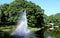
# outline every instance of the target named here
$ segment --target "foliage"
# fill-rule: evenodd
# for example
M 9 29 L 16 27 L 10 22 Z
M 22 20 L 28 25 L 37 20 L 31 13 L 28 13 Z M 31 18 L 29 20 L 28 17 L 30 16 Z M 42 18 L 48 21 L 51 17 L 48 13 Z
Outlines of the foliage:
M 9 4 L 6 4 L 0 5 L 1 10 L 0 8 L 0 24 L 3 22 L 7 23 L 8 22 L 13 24 L 16 23 L 19 16 L 23 11 L 24 10 L 26 10 L 27 14 L 27 20 L 28 18 L 27 22 L 28 20 L 28 25 L 34 27 L 42 27 L 44 22 L 43 15 L 44 15 L 44 11 L 45 10 L 41 9 L 41 7 L 31 2 L 32 1 L 29 2 L 25 0 L 17 0 L 13 1 L 13 2 Z
M 60 14 L 59 13 L 54 15 L 49 16 L 49 22 L 52 22 L 56 24 L 54 25 L 59 25 L 60 21 L 60 15 L 59 17 Z
M 60 13 L 57 13 L 57 14 L 49 16 L 46 16 L 45 19 L 46 25 L 49 23 L 54 23 L 55 31 L 60 31 L 59 28 L 60 30 Z M 47 17 L 47 18 L 46 19 L 46 17 Z

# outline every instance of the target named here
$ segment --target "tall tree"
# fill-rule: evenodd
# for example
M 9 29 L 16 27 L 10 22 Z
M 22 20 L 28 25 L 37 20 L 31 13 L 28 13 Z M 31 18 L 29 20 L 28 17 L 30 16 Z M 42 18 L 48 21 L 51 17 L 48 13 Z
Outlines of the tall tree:
M 41 10 L 41 7 L 31 2 L 29 2 L 25 0 L 16 0 L 11 3 L 9 4 L 0 5 L 3 9 L 4 8 L 3 12 L 4 16 L 5 16 L 7 17 L 3 19 L 7 19 L 5 20 L 8 21 L 11 23 L 12 22 L 17 22 L 15 21 L 19 18 L 18 17 L 19 12 L 21 14 L 23 12 L 24 8 L 27 12 L 28 25 L 32 27 L 42 27 L 43 25 L 44 20 L 43 17 L 44 13 L 42 8 Z M 3 17 L 3 15 L 1 16 Z

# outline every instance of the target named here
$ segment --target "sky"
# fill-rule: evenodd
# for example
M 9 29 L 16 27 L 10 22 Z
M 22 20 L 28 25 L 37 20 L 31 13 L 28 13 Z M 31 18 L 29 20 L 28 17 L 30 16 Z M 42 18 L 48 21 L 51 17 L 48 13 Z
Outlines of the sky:
M 9 3 L 13 2 L 13 0 L 0 0 L 0 4 Z
M 29 0 L 27 1 L 32 1 L 34 3 L 38 5 L 43 9 L 45 10 L 44 13 L 49 16 L 57 13 L 60 13 L 60 0 Z M 14 0 L 0 0 L 0 4 L 9 3 L 10 3 Z

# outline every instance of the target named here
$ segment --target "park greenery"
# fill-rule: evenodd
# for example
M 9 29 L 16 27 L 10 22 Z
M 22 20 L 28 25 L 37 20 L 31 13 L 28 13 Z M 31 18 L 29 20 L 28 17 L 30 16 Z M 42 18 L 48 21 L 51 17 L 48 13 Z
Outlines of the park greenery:
M 60 31 L 59 28 L 60 30 L 60 13 L 56 13 L 58 14 L 48 16 L 44 14 L 44 11 L 46 10 L 42 9 L 39 5 L 35 5 L 37 4 L 30 2 L 32 1 L 28 2 L 27 0 L 16 0 L 10 3 L 11 4 L 6 4 L 0 5 L 0 32 L 1 30 L 6 31 L 9 29 L 13 29 L 13 31 L 16 27 L 16 23 L 18 22 L 18 17 L 22 14 L 24 10 L 26 10 L 27 20 L 29 28 L 30 29 L 33 31 L 36 31 L 42 27 L 48 25 L 50 23 L 54 23 L 55 28 L 54 31 Z M 5 30 L 6 28 L 7 30 Z M 9 30 L 9 32 L 10 32 L 10 31 Z
M 26 12 L 27 16 L 28 21 L 27 19 L 28 22 L 28 25 L 32 27 L 41 27 L 44 21 L 43 20 L 43 15 L 44 15 L 43 11 L 44 11 L 40 6 L 36 5 L 35 4 L 31 2 L 27 2 L 26 0 L 14 0 L 16 1 L 11 2 L 13 3 L 0 5 L 0 23 L 1 25 L 4 21 L 4 24 L 8 24 L 11 23 L 9 24 L 13 23 L 12 24 L 16 23 L 18 18 L 21 14 L 23 11 L 24 10 L 26 10 L 27 14 Z
M 44 21 L 45 19 L 45 24 L 48 25 L 50 23 L 54 23 L 55 31 L 60 31 L 59 28 L 60 30 L 60 13 L 58 13 L 53 15 L 47 16 L 45 14 L 45 18 Z

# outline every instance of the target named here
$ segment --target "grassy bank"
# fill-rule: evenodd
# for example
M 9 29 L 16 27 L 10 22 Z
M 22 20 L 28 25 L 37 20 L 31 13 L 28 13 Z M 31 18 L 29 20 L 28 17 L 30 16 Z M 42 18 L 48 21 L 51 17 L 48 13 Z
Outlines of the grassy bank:
M 16 28 L 17 27 L 13 25 L 11 26 L 4 26 L 0 27 L 0 38 L 11 38 L 10 34 L 12 33 L 12 30 L 13 32 Z M 40 29 L 41 28 L 33 28 L 29 27 L 27 28 L 34 32 Z

